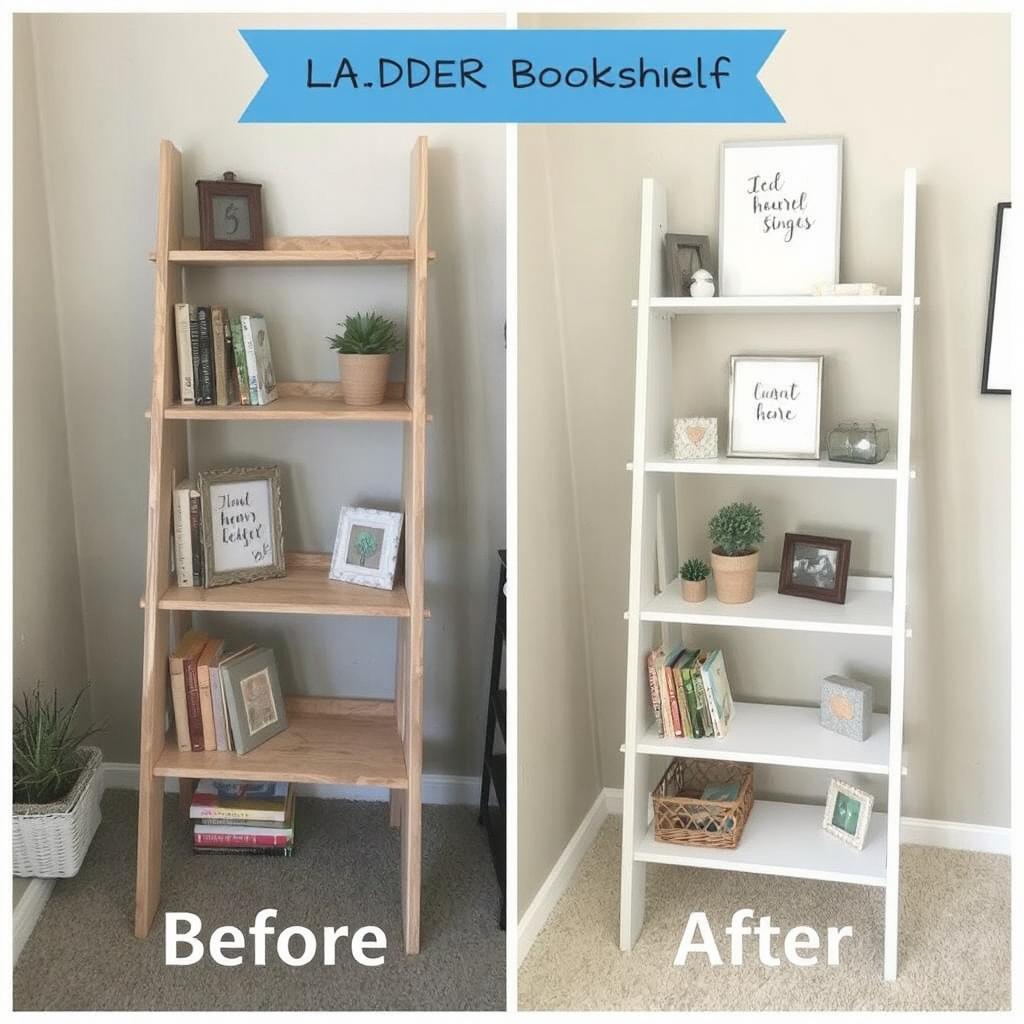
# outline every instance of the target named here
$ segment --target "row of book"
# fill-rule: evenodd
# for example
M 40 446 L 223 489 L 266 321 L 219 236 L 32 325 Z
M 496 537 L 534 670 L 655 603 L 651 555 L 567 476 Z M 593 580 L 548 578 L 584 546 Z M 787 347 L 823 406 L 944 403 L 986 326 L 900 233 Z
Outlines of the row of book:
M 193 823 L 193 852 L 200 853 L 291 856 L 294 852 L 295 795 L 293 785 L 285 782 L 238 782 L 222 780 L 201 780 L 194 789 L 190 810 L 190 818 Z
M 184 404 L 228 406 L 234 404 L 262 406 L 277 400 L 278 393 L 266 321 L 260 314 L 230 315 L 224 306 L 198 306 L 179 302 L 175 306 L 175 326 L 178 362 L 180 402 Z
M 726 736 L 733 713 L 733 704 L 722 650 L 687 649 L 683 644 L 669 650 L 662 646 L 649 652 L 647 662 L 651 703 L 660 735 L 694 739 Z
M 272 649 L 251 645 L 228 654 L 224 639 L 210 637 L 202 631 L 190 630 L 182 638 L 169 659 L 170 686 L 176 738 L 179 752 L 232 751 L 242 755 L 285 729 L 287 723 L 274 654 Z

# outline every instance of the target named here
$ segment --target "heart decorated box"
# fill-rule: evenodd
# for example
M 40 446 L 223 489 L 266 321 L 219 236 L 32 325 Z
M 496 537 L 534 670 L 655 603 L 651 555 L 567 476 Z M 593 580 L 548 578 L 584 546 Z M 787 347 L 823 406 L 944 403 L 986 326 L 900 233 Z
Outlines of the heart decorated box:
M 863 741 L 870 735 L 873 706 L 873 688 L 868 684 L 837 675 L 830 675 L 824 679 L 821 685 L 820 724 L 825 728 L 854 740 Z
M 678 459 L 706 459 L 715 458 L 719 455 L 718 447 L 717 418 L 711 417 L 687 417 L 674 419 L 673 442 L 673 458 Z

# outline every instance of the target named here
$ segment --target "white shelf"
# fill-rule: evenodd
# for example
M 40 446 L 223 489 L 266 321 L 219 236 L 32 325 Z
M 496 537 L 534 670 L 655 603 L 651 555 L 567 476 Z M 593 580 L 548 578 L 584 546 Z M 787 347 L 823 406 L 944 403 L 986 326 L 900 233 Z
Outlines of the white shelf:
M 640 616 L 642 621 L 684 623 L 874 636 L 890 636 L 892 632 L 892 603 L 891 580 L 887 578 L 849 577 L 845 604 L 837 604 L 778 594 L 778 573 L 758 572 L 754 600 L 744 604 L 722 604 L 715 596 L 713 578 L 708 580 L 708 597 L 704 602 L 694 603 L 683 600 L 678 576 L 663 592 L 644 604 Z
M 904 301 L 901 295 L 879 296 L 772 296 L 699 298 L 683 297 L 658 297 L 650 299 L 650 310 L 669 315 L 701 315 L 751 313 L 814 313 L 821 314 L 898 313 Z M 920 305 L 920 298 L 914 298 L 914 306 Z M 639 305 L 634 299 L 633 306 Z
M 734 850 L 700 847 L 658 842 L 654 837 L 652 824 L 643 838 L 637 843 L 634 856 L 637 861 L 697 867 L 758 874 L 807 878 L 883 887 L 886 883 L 886 815 L 878 812 L 872 815 L 864 848 L 857 851 L 822 830 L 823 806 L 755 800 L 751 814 L 738 845 Z
M 829 461 L 825 453 L 820 459 L 781 459 L 741 458 L 722 456 L 706 459 L 674 459 L 668 454 L 646 461 L 645 472 L 779 477 L 893 480 L 897 478 L 896 454 L 891 450 L 884 461 L 873 465 Z
M 819 723 L 820 709 L 785 705 L 759 704 L 736 702 L 728 735 L 720 738 L 690 739 L 658 736 L 657 725 L 653 723 L 636 747 L 639 754 L 737 761 L 748 763 L 846 771 L 880 775 L 888 774 L 889 720 L 886 714 L 873 714 L 871 735 L 863 742 L 847 738 L 825 729 Z

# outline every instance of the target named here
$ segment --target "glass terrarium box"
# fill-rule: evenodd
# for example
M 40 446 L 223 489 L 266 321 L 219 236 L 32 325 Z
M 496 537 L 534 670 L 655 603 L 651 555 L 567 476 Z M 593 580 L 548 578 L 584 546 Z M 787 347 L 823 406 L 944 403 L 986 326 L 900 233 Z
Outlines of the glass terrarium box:
M 879 463 L 885 459 L 890 449 L 888 428 L 878 427 L 875 423 L 861 424 L 854 422 L 843 422 L 831 430 L 827 437 L 828 458 L 833 461 L 867 464 Z

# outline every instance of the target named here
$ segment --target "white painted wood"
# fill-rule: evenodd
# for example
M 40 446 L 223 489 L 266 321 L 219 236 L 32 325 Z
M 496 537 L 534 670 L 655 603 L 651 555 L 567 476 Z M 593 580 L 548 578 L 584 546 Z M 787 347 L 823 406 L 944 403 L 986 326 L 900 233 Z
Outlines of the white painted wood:
M 897 469 L 894 535 L 891 665 L 890 672 L 890 765 L 902 764 L 903 720 L 905 677 L 908 521 L 909 517 L 910 461 L 915 304 L 907 299 L 915 290 L 916 215 L 917 174 L 915 169 L 907 169 L 904 178 L 903 235 L 901 288 L 904 298 L 900 313 L 898 414 L 897 421 Z M 892 823 L 887 836 L 887 886 L 885 904 L 884 976 L 886 980 L 895 980 L 898 970 L 899 867 L 900 830 L 898 824 L 901 811 L 902 773 L 893 770 L 889 776 L 887 807 Z
M 12 950 L 13 963 L 16 964 L 21 953 L 41 915 L 52 893 L 56 880 L 52 879 L 32 878 L 13 911 Z
M 864 849 L 859 851 L 828 835 L 822 828 L 824 806 L 756 800 L 740 842 L 735 849 L 704 848 L 656 841 L 651 827 L 637 846 L 637 858 L 645 862 L 682 865 L 748 873 L 819 879 L 882 887 L 886 881 L 885 858 L 886 815 L 878 812 L 872 816 Z
M 770 459 L 721 456 L 709 459 L 675 459 L 666 453 L 647 460 L 644 471 L 651 473 L 697 474 L 817 478 L 895 480 L 897 473 L 895 453 L 891 453 L 881 463 L 869 465 L 830 461 L 824 452 L 820 461 L 804 459 Z
M 819 708 L 737 702 L 728 734 L 721 738 L 691 739 L 658 736 L 656 724 L 651 724 L 636 747 L 639 754 L 696 758 L 857 772 L 884 776 L 889 770 L 889 722 L 887 714 L 873 714 L 871 735 L 864 741 L 851 740 L 821 727 Z
M 901 845 L 921 845 L 947 849 L 986 853 L 1009 856 L 1012 849 L 1012 832 L 1010 828 L 994 826 L 902 817 L 900 831 Z
M 708 580 L 708 598 L 700 603 L 685 602 L 682 597 L 681 582 L 678 577 L 661 593 L 644 604 L 640 617 L 645 621 L 672 622 L 721 626 L 732 626 L 887 637 L 892 632 L 892 595 L 888 588 L 892 582 L 887 578 L 849 577 L 846 603 L 841 605 L 778 594 L 778 573 L 758 572 L 753 600 L 744 604 L 723 604 L 716 599 L 713 578 Z
M 651 300 L 648 306 L 657 313 L 667 315 L 688 315 L 792 313 L 843 314 L 886 313 L 898 314 L 905 304 L 903 295 L 880 296 L 789 296 L 767 297 L 719 297 L 703 298 L 681 297 L 658 297 Z M 913 305 L 919 305 L 921 299 L 913 298 Z M 639 308 L 639 303 L 635 299 L 633 305 Z

